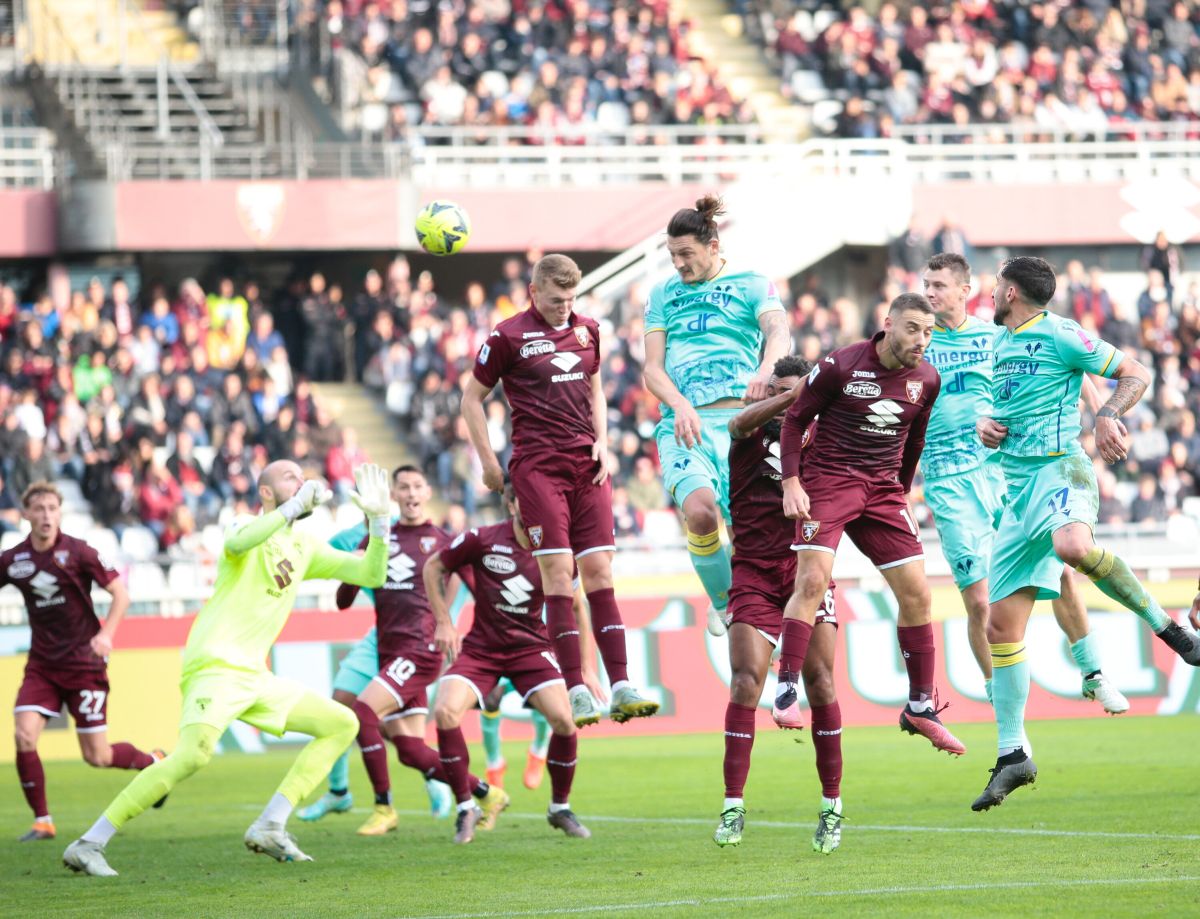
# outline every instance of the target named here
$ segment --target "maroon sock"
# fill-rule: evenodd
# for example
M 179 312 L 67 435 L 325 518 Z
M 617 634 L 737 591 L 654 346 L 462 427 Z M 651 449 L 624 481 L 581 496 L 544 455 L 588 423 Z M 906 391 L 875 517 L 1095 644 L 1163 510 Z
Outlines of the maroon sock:
M 423 737 L 398 735 L 392 739 L 397 751 L 399 760 L 402 764 L 419 772 L 427 779 L 434 779 L 440 781 L 445 781 L 445 775 L 437 752 L 426 744 Z
M 742 798 L 750 766 L 751 753 L 755 734 L 755 707 L 728 702 L 725 715 L 725 745 L 724 766 L 725 798 Z
M 600 655 L 604 664 L 611 685 L 627 680 L 627 654 L 625 638 L 625 629 L 615 597 L 613 587 L 587 593 L 592 622 L 592 629 Z
M 797 675 L 792 680 L 798 679 L 807 651 L 813 630 L 813 625 L 798 619 L 784 617 L 781 638 L 781 650 L 779 662 L 779 672 Z
M 841 733 L 842 723 L 839 703 L 835 701 L 827 705 L 815 705 L 811 707 L 811 728 L 816 758 L 816 765 L 824 797 L 832 799 L 840 796 L 840 784 L 842 773 Z
M 37 751 L 16 752 L 16 765 L 22 790 L 28 803 L 34 814 L 35 819 L 49 816 L 46 798 L 44 769 Z
M 933 628 L 931 623 L 918 626 L 897 626 L 898 642 L 904 658 L 910 684 L 909 697 L 910 701 L 919 702 L 932 698 L 934 690 L 936 660 Z
M 577 734 L 573 733 L 569 735 L 552 734 L 548 747 L 547 766 L 551 778 L 552 792 L 552 802 L 556 804 L 564 804 L 568 802 L 577 760 Z
M 581 657 L 579 642 L 579 633 L 573 610 L 573 602 L 571 596 L 545 596 L 547 627 L 556 658 L 568 688 L 572 688 L 582 684 Z
M 376 795 L 386 795 L 390 789 L 390 779 L 388 771 L 386 747 L 381 733 L 379 716 L 365 703 L 356 699 L 353 705 L 353 710 L 358 718 L 360 727 L 357 738 L 361 751 L 364 764 Z
M 471 799 L 473 786 L 478 782 L 473 783 L 469 771 L 469 753 L 465 739 L 460 728 L 443 729 L 439 727 L 437 731 L 440 761 L 448 784 L 454 792 L 457 802 L 462 803 Z
M 128 742 L 119 742 L 111 744 L 112 759 L 110 767 L 113 768 L 142 770 L 156 761 L 153 756 L 138 749 Z

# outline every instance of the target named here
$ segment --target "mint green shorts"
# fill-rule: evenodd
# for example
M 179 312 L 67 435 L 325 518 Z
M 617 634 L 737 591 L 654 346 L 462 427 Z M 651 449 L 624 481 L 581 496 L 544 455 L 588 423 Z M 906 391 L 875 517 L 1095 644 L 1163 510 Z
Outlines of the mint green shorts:
M 655 432 L 664 482 L 675 504 L 681 509 L 686 498 L 692 493 L 703 488 L 713 490 L 717 505 L 726 521 L 730 522 L 729 497 L 729 466 L 728 461 L 731 439 L 727 427 L 728 423 L 741 409 L 697 409 L 702 425 L 701 440 L 690 449 L 676 443 L 674 435 L 674 413 L 665 413 Z
M 355 644 L 341 661 L 333 683 L 333 689 L 350 693 L 356 697 L 365 689 L 367 685 L 379 672 L 376 628 L 373 627 Z
M 1000 520 L 1005 501 L 1005 477 L 998 464 L 986 462 L 973 470 L 926 481 L 924 492 L 925 500 L 932 513 L 944 556 L 950 565 L 956 585 L 961 590 L 987 577 L 995 530 Z
M 1064 565 L 1054 552 L 1052 538 L 1054 531 L 1073 523 L 1083 523 L 1094 530 L 1098 512 L 1098 490 L 1091 460 L 1082 452 L 1061 457 L 1022 459 L 1005 456 L 1003 464 L 1008 500 L 995 539 L 989 573 L 989 600 L 994 603 L 1025 587 L 1037 588 L 1037 599 L 1052 599 L 1060 596 L 1060 580 Z

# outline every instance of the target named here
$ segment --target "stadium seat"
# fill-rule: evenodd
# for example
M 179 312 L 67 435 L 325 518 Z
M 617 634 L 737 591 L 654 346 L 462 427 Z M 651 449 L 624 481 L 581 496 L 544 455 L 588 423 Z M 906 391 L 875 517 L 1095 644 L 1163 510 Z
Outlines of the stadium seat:
M 215 448 L 208 446 L 197 446 L 193 448 L 193 456 L 201 468 L 206 474 L 210 473 L 215 455 Z
M 62 495 L 64 510 L 71 510 L 88 509 L 88 504 L 83 495 L 79 485 L 74 479 L 63 478 L 55 481 L 56 486 Z
M 105 527 L 95 527 L 87 537 L 87 541 L 102 557 L 112 562 L 116 562 L 121 555 L 120 545 L 114 531 Z
M 167 586 L 172 594 L 186 594 L 193 591 L 202 586 L 201 568 L 193 562 L 176 561 L 171 564 L 166 579 Z
M 222 553 L 224 540 L 222 527 L 215 524 L 209 524 L 202 529 L 201 534 L 201 541 L 206 551 L 215 557 L 219 557 Z
M 642 538 L 647 545 L 666 546 L 677 544 L 682 540 L 682 531 L 678 517 L 674 511 L 666 510 L 647 511 L 644 516 Z
M 120 545 L 121 550 L 125 557 L 134 562 L 142 562 L 151 560 L 159 555 L 159 545 L 157 536 L 147 527 L 134 526 L 126 528 L 121 536 Z
M 5 551 L 19 544 L 25 537 L 24 533 L 17 531 L 9 531 L 0 535 L 0 551 Z
M 797 70 L 792 76 L 791 84 L 792 92 L 797 100 L 808 103 L 813 103 L 828 98 L 830 93 L 818 71 L 806 70 Z
M 135 562 L 129 569 L 128 578 L 131 594 L 140 601 L 162 597 L 167 591 L 167 581 L 161 567 L 153 562 Z

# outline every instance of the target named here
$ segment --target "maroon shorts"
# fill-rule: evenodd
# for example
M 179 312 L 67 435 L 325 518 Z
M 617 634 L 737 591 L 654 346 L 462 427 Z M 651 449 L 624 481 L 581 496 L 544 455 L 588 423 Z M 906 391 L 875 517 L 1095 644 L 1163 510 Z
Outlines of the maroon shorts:
M 783 610 L 792 593 L 797 568 L 795 555 L 777 559 L 757 559 L 740 557 L 735 554 L 732 560 L 732 583 L 729 593 L 730 623 L 744 623 L 757 630 L 773 644 L 777 644 L 782 627 Z M 837 626 L 834 596 L 835 582 L 831 580 L 827 591 L 816 613 L 815 624 L 828 623 Z
M 797 521 L 794 542 L 791 548 L 796 551 L 815 550 L 834 554 L 844 531 L 877 568 L 886 569 L 924 558 L 923 547 L 902 487 L 897 481 L 874 481 L 851 475 L 832 475 L 805 472 L 802 485 L 810 500 L 809 520 Z
M 44 665 L 29 661 L 26 665 L 23 680 L 17 694 L 14 712 L 35 711 L 49 718 L 59 715 L 64 701 L 75 722 L 77 733 L 97 733 L 107 730 L 106 720 L 109 685 L 106 669 L 78 668 Z
M 373 679 L 387 689 L 399 706 L 398 715 L 428 714 L 428 688 L 440 677 L 443 661 L 442 655 L 435 651 L 429 651 L 427 646 L 422 646 L 411 654 L 381 659 L 381 669 Z
M 591 458 L 590 449 L 585 448 L 559 452 L 515 457 L 510 461 L 509 472 L 519 504 L 521 517 L 535 555 L 573 552 L 576 556 L 596 551 L 615 550 L 611 489 L 611 479 L 598 486 L 592 482 L 598 470 Z
M 502 678 L 507 677 L 521 696 L 523 704 L 528 705 L 529 697 L 539 690 L 555 684 L 565 684 L 560 668 L 549 645 L 533 646 L 508 652 L 485 651 L 477 648 L 465 649 L 443 676 L 442 680 L 457 679 L 467 683 L 473 690 L 482 709 L 484 699 Z

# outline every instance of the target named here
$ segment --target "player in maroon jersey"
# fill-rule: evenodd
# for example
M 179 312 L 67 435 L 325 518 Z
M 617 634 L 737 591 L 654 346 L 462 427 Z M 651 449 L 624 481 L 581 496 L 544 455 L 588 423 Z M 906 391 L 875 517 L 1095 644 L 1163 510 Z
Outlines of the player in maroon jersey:
M 782 625 L 782 609 L 790 597 L 797 556 L 791 549 L 795 525 L 783 515 L 779 436 L 783 415 L 800 394 L 802 381 L 813 365 L 801 358 L 789 355 L 777 361 L 767 385 L 767 399 L 749 405 L 727 423 L 732 442 L 729 460 L 734 549 L 730 601 L 729 651 L 732 677 L 725 721 L 725 803 L 713 840 L 722 846 L 740 844 L 745 818 L 743 791 L 748 774 L 755 729 L 755 714 Z M 832 580 L 817 612 L 811 645 L 803 665 L 802 676 L 813 719 L 813 740 L 824 799 L 812 848 L 816 851 L 831 853 L 840 843 L 841 718 L 832 680 L 837 626 Z M 785 726 L 801 728 L 798 718 Z
M 408 464 L 393 470 L 391 495 L 400 507 L 400 518 L 391 527 L 387 581 L 373 592 L 377 626 L 379 672 L 359 695 L 352 706 L 360 722 L 358 741 L 375 796 L 375 810 L 357 832 L 361 835 L 383 835 L 397 827 L 399 818 L 392 806 L 386 747 L 381 728 L 383 718 L 389 721 L 389 738 L 394 743 L 401 763 L 420 772 L 426 780 L 441 778 L 437 753 L 425 743 L 428 688 L 442 671 L 442 656 L 434 644 L 434 620 L 421 573 L 427 560 L 451 541 L 447 533 L 427 519 L 426 509 L 433 492 L 421 470 Z M 507 795 L 499 788 L 490 788 L 482 797 L 489 816 L 507 805 Z M 357 585 L 342 584 L 337 593 L 338 608 L 350 608 L 359 590 Z M 359 548 L 365 548 L 368 537 L 364 537 Z
M 468 710 L 482 703 L 500 679 L 507 677 L 526 705 L 542 713 L 553 730 L 546 761 L 553 788 L 547 818 L 551 826 L 579 839 L 591 836 L 569 808 L 569 795 L 576 765 L 577 733 L 563 675 L 553 652 L 541 614 L 544 600 L 538 568 L 513 486 L 504 488 L 504 501 L 512 519 L 463 533 L 425 564 L 424 579 L 436 620 L 435 643 L 452 664 L 438 684 L 435 711 L 441 762 L 458 803 L 455 843 L 469 843 L 484 815 L 470 798 L 469 753 L 459 725 Z M 473 574 L 475 603 L 474 621 L 465 638 L 458 633 L 450 618 L 443 582 L 448 573 Z
M 660 705 L 644 697 L 628 680 L 624 627 L 612 587 L 612 557 L 615 550 L 610 481 L 607 468 L 607 404 L 601 385 L 598 323 L 574 313 L 575 291 L 582 277 L 576 264 L 564 255 L 546 255 L 534 265 L 528 309 L 498 324 L 480 350 L 462 400 L 462 413 L 483 466 L 483 481 L 491 491 L 501 492 L 504 474 L 489 440 L 482 402 L 500 381 L 512 411 L 513 450 L 509 472 L 522 512 L 527 536 L 539 565 L 550 637 L 567 682 L 576 726 L 596 723 L 602 715 L 583 682 L 577 624 L 572 613 L 572 578 L 577 563 L 592 615 L 593 632 L 613 689 L 611 716 L 616 722 L 652 715 Z
M 62 495 L 52 483 L 41 481 L 30 484 L 22 495 L 23 517 L 32 525 L 29 537 L 0 555 L 0 588 L 9 583 L 22 592 L 33 640 L 14 708 L 16 763 L 21 786 L 35 819 L 32 828 L 20 838 L 21 842 L 54 838 L 56 830 L 47 805 L 44 772 L 36 744 L 48 719 L 59 714 L 65 702 L 74 720 L 81 752 L 87 764 L 104 768 L 142 769 L 164 756 L 160 750 L 148 754 L 125 742 L 110 744 L 107 737 L 108 659 L 118 627 L 128 607 L 129 595 L 117 572 L 86 543 L 61 532 Z M 102 626 L 90 598 L 93 583 L 105 589 L 113 599 Z
M 794 548 L 797 552 L 796 586 L 784 613 L 779 680 L 774 711 L 777 720 L 786 719 L 797 702 L 796 686 L 813 630 L 814 616 L 826 592 L 837 546 L 844 531 L 881 572 L 899 603 L 897 633 L 909 677 L 909 700 L 899 719 L 903 731 L 924 736 L 938 749 L 960 756 L 966 749 L 941 723 L 934 705 L 935 649 L 922 544 L 906 499 L 924 443 L 930 411 L 941 387 L 938 372 L 922 358 L 932 334 L 934 311 L 924 296 L 908 292 L 892 301 L 882 332 L 866 341 L 834 351 L 815 365 L 802 392 L 785 417 L 781 440 L 784 512 L 797 521 Z M 800 471 L 804 432 L 818 414 L 821 422 Z

